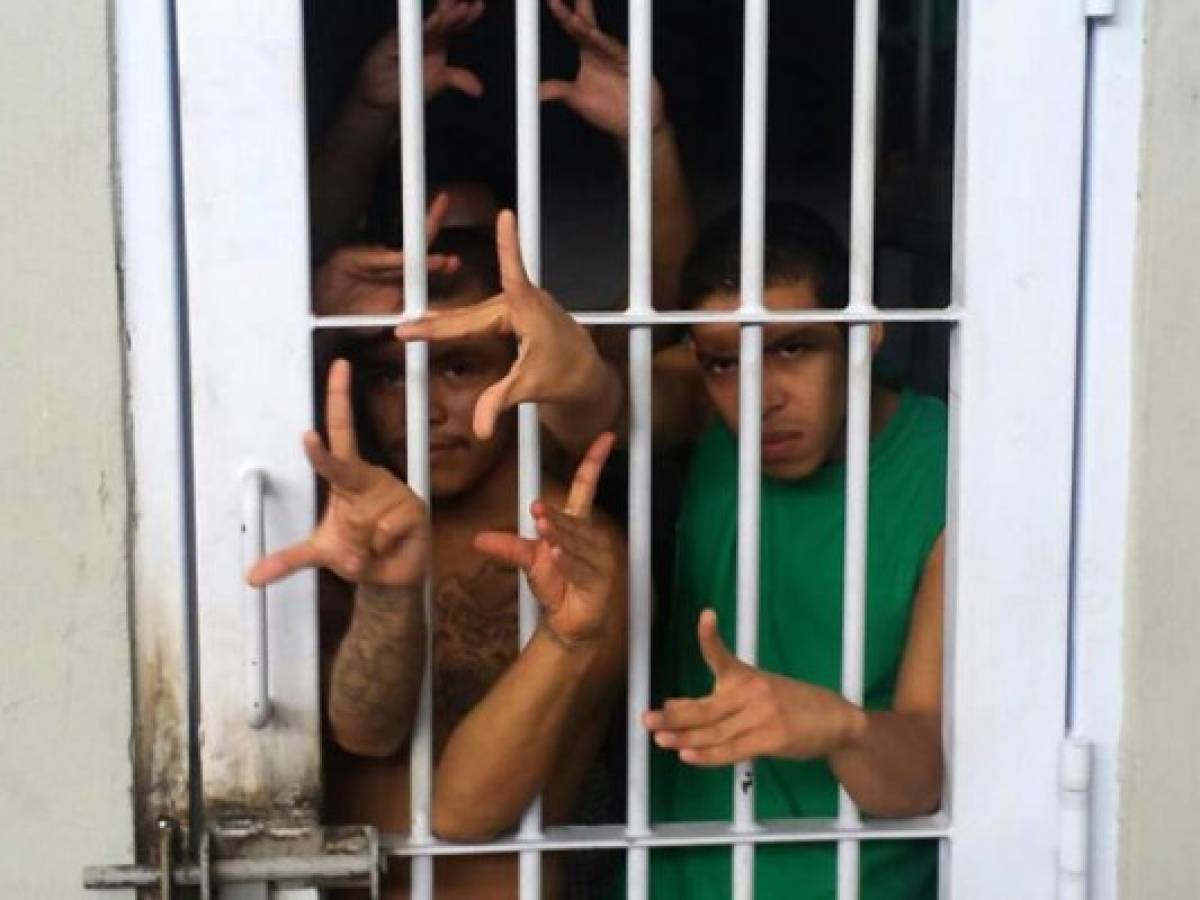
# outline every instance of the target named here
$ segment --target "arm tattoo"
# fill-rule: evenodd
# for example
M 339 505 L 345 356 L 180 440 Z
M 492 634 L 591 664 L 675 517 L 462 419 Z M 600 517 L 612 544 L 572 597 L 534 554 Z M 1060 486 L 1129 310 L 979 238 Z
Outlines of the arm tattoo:
M 410 730 L 418 701 L 424 665 L 425 627 L 420 588 L 400 589 L 361 585 L 357 589 L 352 623 L 335 656 L 330 687 L 329 714 L 333 722 L 347 724 L 369 741 L 389 744 L 403 740 Z

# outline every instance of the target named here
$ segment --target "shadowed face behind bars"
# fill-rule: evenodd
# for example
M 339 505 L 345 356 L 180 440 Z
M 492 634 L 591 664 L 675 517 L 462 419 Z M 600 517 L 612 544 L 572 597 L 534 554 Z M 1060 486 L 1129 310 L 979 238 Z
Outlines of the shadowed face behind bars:
M 485 335 L 429 344 L 430 472 L 432 496 L 446 500 L 472 490 L 512 451 L 515 429 L 515 414 L 501 417 L 491 440 L 479 440 L 472 429 L 474 408 L 481 391 L 505 376 L 514 359 L 515 346 L 511 336 Z M 360 356 L 361 385 L 360 401 L 368 420 L 372 441 L 385 464 L 401 475 L 407 470 L 405 371 L 405 346 L 389 336 L 367 344 Z M 430 276 L 430 309 L 460 307 L 478 303 L 499 291 L 499 278 L 495 258 L 494 239 L 489 230 L 446 228 L 432 249 L 458 255 L 463 265 L 454 277 Z
M 762 394 L 762 469 L 773 478 L 795 480 L 811 474 L 826 462 L 843 455 L 846 411 L 847 357 L 845 332 L 839 325 L 830 323 L 780 324 L 764 326 Z M 692 327 L 692 336 L 710 400 L 730 431 L 738 431 L 740 330 L 737 325 L 705 324 Z M 803 280 L 767 288 L 764 299 L 770 310 L 800 310 L 820 308 L 812 281 Z M 726 312 L 738 309 L 738 295 L 724 292 L 710 295 L 696 304 L 699 309 Z
M 494 436 L 488 440 L 476 439 L 472 427 L 474 408 L 481 391 L 504 376 L 514 360 L 512 340 L 501 336 L 484 336 L 435 344 L 429 346 L 429 384 L 430 478 L 433 497 L 446 500 L 471 490 L 511 451 L 515 430 L 514 415 L 507 415 L 498 420 Z M 394 340 L 381 341 L 362 355 L 363 402 L 375 441 L 386 465 L 401 475 L 407 470 L 406 434 L 405 346 Z M 431 304 L 431 308 L 465 305 L 484 299 L 481 291 L 474 290 Z

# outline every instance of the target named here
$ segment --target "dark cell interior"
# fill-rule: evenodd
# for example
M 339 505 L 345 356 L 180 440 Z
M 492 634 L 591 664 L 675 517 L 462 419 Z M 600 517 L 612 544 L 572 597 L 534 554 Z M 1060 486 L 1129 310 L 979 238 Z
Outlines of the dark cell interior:
M 883 307 L 939 307 L 948 303 L 950 282 L 950 201 L 954 96 L 954 0 L 934 0 L 931 34 L 932 83 L 927 147 L 917 146 L 917 0 L 884 0 L 881 7 L 877 187 L 876 303 Z M 825 215 L 845 234 L 848 229 L 854 4 L 792 0 L 771 4 L 768 109 L 768 200 L 803 202 Z M 726 0 L 657 0 L 654 6 L 654 71 L 664 90 L 700 225 L 738 200 L 741 173 L 742 3 Z M 577 309 L 615 307 L 623 303 L 627 236 L 627 189 L 622 155 L 612 139 L 595 131 L 558 103 L 542 106 L 543 282 L 565 305 Z M 464 178 L 488 180 L 506 205 L 516 202 L 514 10 L 513 0 L 492 0 L 481 20 L 453 41 L 450 61 L 475 71 L 486 87 L 481 100 L 448 90 L 427 106 L 427 155 L 430 182 Z M 311 139 L 319 141 L 353 83 L 360 59 L 396 22 L 395 0 L 370 0 L 341 4 L 306 0 L 308 118 Z M 945 336 L 917 341 L 907 328 L 894 327 L 882 363 L 905 372 L 920 387 L 944 395 L 945 350 Z M 542 76 L 571 78 L 577 64 L 577 48 L 543 6 L 541 26 Z M 624 40 L 627 23 L 626 3 L 596 0 L 601 27 Z M 381 194 L 399 182 L 397 154 L 391 154 L 381 174 Z

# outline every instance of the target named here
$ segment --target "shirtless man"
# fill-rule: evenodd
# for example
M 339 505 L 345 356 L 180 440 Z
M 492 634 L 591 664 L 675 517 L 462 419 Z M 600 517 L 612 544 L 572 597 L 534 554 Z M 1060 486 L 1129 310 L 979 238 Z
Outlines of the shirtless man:
M 435 779 L 432 824 L 440 838 L 481 842 L 512 828 L 540 792 L 547 823 L 566 822 L 601 743 L 611 704 L 623 679 L 626 634 L 625 565 L 622 538 L 612 523 L 591 511 L 595 488 L 613 439 L 602 435 L 586 453 L 569 490 L 548 480 L 533 510 L 540 540 L 516 537 L 517 459 L 512 416 L 499 417 L 487 438 L 476 437 L 471 420 L 479 395 L 508 369 L 515 357 L 512 339 L 497 334 L 431 346 L 429 373 L 432 517 L 400 478 L 406 468 L 404 346 L 390 339 L 370 342 L 355 355 L 358 384 L 352 387 L 350 363 L 340 359 L 330 368 L 327 399 L 328 450 L 315 432 L 304 438 L 309 460 L 331 490 L 322 520 L 308 540 L 262 559 L 248 575 L 254 585 L 272 582 L 302 567 L 322 566 L 355 588 L 348 623 L 332 659 L 326 710 L 334 741 L 345 753 L 330 763 L 326 790 L 329 821 L 373 824 L 385 831 L 404 833 L 410 824 L 408 747 L 422 673 L 425 628 L 419 594 L 427 572 L 433 575 L 433 660 Z M 431 303 L 441 309 L 476 304 L 500 288 L 518 297 L 534 291 L 521 266 L 511 214 L 501 218 L 497 243 L 500 273 L 482 263 L 478 234 L 442 235 L 461 264 L 454 275 L 431 276 Z M 438 861 L 435 878 L 438 899 L 516 897 L 516 856 L 494 855 Z M 517 642 L 517 568 L 526 571 L 543 610 L 540 626 L 522 651 Z M 365 414 L 382 466 L 365 461 L 368 435 L 354 431 L 354 406 Z M 407 897 L 407 867 L 395 865 L 386 897 Z M 546 896 L 558 896 L 561 871 L 554 857 L 546 858 Z

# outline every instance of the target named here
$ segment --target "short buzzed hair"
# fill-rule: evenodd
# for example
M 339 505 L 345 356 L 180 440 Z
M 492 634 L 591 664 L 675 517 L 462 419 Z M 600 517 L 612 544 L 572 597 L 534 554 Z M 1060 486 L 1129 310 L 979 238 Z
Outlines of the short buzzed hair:
M 769 204 L 765 209 L 764 248 L 764 286 L 768 288 L 804 281 L 812 283 L 820 307 L 832 309 L 846 307 L 849 297 L 849 267 L 848 252 L 840 236 L 830 223 L 812 210 L 796 204 Z M 680 280 L 679 301 L 683 309 L 693 309 L 710 295 L 740 293 L 741 261 L 741 208 L 735 207 L 722 214 L 701 232 L 686 259 Z
M 431 253 L 441 253 L 458 257 L 461 266 L 452 276 L 432 272 L 429 278 L 429 298 L 433 301 L 448 299 L 471 287 L 478 289 L 486 298 L 501 292 L 501 285 L 494 230 L 490 228 L 444 228 L 429 249 Z

